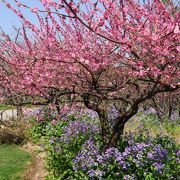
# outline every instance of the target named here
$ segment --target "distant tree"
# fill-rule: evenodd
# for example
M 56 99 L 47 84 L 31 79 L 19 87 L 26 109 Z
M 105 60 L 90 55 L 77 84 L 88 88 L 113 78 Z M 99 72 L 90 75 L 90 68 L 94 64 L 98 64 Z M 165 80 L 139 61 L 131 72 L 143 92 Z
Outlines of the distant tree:
M 176 119 L 180 118 L 180 94 L 179 92 L 169 93 L 170 92 L 166 93 L 159 94 L 153 97 L 147 102 L 149 107 L 151 107 L 155 110 L 158 117 L 161 121 L 162 123 L 165 120 L 169 119 L 170 120 L 178 120 Z

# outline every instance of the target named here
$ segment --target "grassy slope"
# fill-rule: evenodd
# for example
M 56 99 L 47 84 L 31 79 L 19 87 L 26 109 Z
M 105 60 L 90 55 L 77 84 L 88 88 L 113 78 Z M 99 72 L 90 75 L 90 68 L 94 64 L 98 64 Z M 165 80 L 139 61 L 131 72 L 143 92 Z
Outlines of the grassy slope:
M 150 135 L 154 137 L 154 136 L 161 135 L 166 135 L 170 136 L 174 138 L 179 145 L 180 143 L 180 125 L 176 124 L 174 124 L 174 127 L 170 120 L 165 123 L 162 123 L 162 124 L 157 120 L 154 118 L 150 116 L 146 118 L 142 118 L 140 115 L 138 118 L 138 116 L 134 118 L 133 117 L 130 121 L 129 120 L 125 126 L 125 132 L 130 132 L 128 131 L 134 132 L 138 132 L 138 130 L 146 128 L 150 133 Z
M 0 145 L 0 180 L 17 180 L 21 179 L 21 175 L 25 169 L 28 161 L 29 163 L 31 159 L 31 158 L 30 154 L 21 150 L 16 146 L 10 145 Z

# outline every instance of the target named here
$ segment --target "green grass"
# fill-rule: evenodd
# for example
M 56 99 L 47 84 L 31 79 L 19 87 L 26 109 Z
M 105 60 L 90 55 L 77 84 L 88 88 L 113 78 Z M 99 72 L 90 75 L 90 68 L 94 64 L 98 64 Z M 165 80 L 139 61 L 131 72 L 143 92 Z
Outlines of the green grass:
M 125 126 L 125 132 L 129 132 L 129 131 L 137 133 L 141 130 L 147 129 L 147 131 L 146 130 L 144 131 L 145 133 L 148 131 L 152 137 L 154 137 L 158 135 L 166 135 L 170 136 L 174 138 L 179 145 L 180 143 L 180 126 L 178 123 L 174 123 L 170 120 L 166 120 L 163 122 L 162 123 L 159 121 L 157 119 L 154 115 L 149 115 L 142 117 L 141 114 L 140 114 L 128 121 Z
M 12 145 L 0 145 L 0 180 L 20 180 L 23 173 L 27 166 L 27 163 L 31 161 L 31 157 L 29 153 L 26 152 L 19 149 L 18 146 Z
M 0 110 L 13 109 L 15 109 L 15 107 L 10 105 L 2 104 L 0 104 Z
M 0 104 L 0 110 L 12 109 L 16 109 L 16 107 L 11 105 L 4 104 Z M 26 104 L 28 105 L 24 105 L 23 107 L 30 108 L 36 108 L 41 107 L 36 105 Z

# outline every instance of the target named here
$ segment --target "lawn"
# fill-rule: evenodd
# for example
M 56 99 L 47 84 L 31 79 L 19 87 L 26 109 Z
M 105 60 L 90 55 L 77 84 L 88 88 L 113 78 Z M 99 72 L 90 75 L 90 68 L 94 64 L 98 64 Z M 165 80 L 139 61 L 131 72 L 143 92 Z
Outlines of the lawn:
M 1 110 L 14 109 L 15 107 L 10 105 L 2 104 L 0 104 L 0 110 Z
M 0 145 L 0 180 L 20 180 L 22 175 L 24 171 L 27 166 L 27 163 L 31 161 L 31 157 L 30 154 L 24 151 L 20 150 L 17 146 L 13 145 Z

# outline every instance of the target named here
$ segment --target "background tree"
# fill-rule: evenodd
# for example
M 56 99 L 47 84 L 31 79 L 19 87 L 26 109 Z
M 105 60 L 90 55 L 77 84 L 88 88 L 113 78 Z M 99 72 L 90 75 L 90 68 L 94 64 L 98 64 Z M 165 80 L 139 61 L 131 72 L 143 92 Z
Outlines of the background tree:
M 145 107 L 147 105 L 149 107 L 153 108 L 155 111 L 157 115 L 161 122 L 168 119 L 171 120 L 178 120 L 179 117 L 180 119 L 180 111 L 179 113 L 180 105 L 180 98 L 178 90 L 176 93 L 176 91 L 174 92 L 162 93 L 157 95 L 153 97 L 145 103 Z

